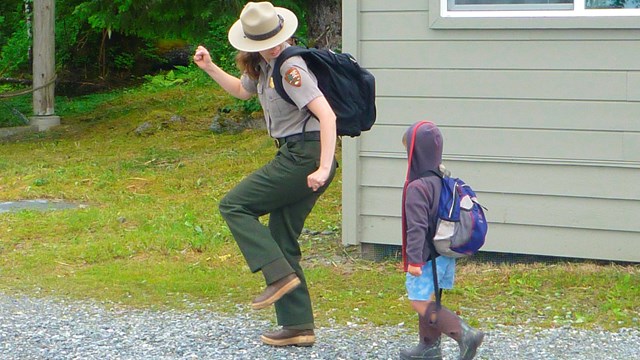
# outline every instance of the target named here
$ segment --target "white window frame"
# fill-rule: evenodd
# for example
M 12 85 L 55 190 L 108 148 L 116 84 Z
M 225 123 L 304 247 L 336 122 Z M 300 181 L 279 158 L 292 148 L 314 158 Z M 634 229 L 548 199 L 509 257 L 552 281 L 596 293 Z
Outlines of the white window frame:
M 501 10 L 451 11 L 447 10 L 448 0 L 423 0 L 429 2 L 429 27 L 433 29 L 575 29 L 598 29 L 603 30 L 626 29 L 640 29 L 640 9 L 584 9 L 585 0 L 574 0 L 574 9 L 566 10 Z
M 440 8 L 442 17 L 459 17 L 463 18 L 468 17 L 499 18 L 504 18 L 513 17 L 520 18 L 524 17 L 528 18 L 545 17 L 617 17 L 640 16 L 640 9 L 629 8 L 623 9 L 585 9 L 585 0 L 574 0 L 572 8 L 553 10 L 558 5 L 550 5 L 548 10 L 526 9 L 532 5 L 523 5 L 517 10 L 492 10 L 488 7 L 484 9 L 480 6 L 469 5 L 460 7 L 460 9 L 448 10 L 448 4 L 449 0 L 440 0 L 441 4 Z M 537 7 L 544 6 L 539 4 Z M 640 25 L 640 19 L 638 21 Z M 477 7 L 474 9 L 470 8 Z

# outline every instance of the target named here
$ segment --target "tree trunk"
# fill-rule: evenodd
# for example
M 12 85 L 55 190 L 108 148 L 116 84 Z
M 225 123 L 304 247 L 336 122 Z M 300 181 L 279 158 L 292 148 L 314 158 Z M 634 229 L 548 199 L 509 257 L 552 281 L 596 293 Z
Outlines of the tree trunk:
M 54 90 L 55 86 L 52 82 L 55 76 L 55 41 L 54 24 L 55 4 L 55 0 L 35 0 L 34 5 L 33 44 L 33 87 L 39 89 L 33 92 L 33 113 L 37 116 L 45 116 L 54 114 Z
M 342 19 L 341 0 L 309 0 L 308 3 L 309 4 L 307 20 L 308 24 L 308 47 L 325 48 L 341 50 L 342 48 L 341 34 L 342 30 Z

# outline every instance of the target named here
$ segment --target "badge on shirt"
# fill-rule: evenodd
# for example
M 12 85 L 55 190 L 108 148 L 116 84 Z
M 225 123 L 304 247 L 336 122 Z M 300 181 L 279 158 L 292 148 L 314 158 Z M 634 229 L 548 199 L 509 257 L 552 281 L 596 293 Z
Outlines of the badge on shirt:
M 269 86 L 270 88 L 274 88 L 275 87 L 273 77 L 270 77 L 269 82 Z
M 286 72 L 285 76 L 285 80 L 291 85 L 295 87 L 300 87 L 301 85 L 301 80 L 302 82 L 301 76 L 297 68 L 293 67 L 290 67 Z

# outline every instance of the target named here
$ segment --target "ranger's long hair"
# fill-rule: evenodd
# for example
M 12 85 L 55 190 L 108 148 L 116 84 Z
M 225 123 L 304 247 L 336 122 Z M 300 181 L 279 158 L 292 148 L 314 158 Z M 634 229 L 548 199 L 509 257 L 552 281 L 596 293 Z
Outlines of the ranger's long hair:
M 260 72 L 259 64 L 262 59 L 260 53 L 256 52 L 252 52 L 238 51 L 235 60 L 238 68 L 242 73 L 246 72 L 252 80 L 258 80 Z

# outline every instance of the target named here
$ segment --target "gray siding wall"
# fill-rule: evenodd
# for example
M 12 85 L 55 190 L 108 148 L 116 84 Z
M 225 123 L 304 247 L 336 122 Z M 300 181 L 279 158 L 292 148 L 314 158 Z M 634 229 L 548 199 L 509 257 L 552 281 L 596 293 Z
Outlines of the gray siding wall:
M 487 208 L 490 227 L 485 250 L 489 251 L 631 261 L 640 261 L 640 73 L 640 29 L 433 29 L 429 27 L 429 2 L 425 0 L 344 0 L 343 5 L 343 47 L 377 76 L 378 120 L 373 130 L 356 139 L 343 139 L 343 243 L 401 244 L 400 202 L 406 169 L 406 157 L 400 139 L 405 129 L 416 120 L 431 120 L 440 126 L 445 138 L 445 164 L 454 174 L 472 185 Z

